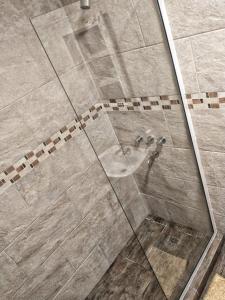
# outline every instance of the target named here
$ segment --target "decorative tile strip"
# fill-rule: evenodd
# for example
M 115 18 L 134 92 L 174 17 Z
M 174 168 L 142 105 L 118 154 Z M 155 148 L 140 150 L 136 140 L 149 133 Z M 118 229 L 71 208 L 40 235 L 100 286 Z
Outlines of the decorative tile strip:
M 0 173 L 0 192 L 5 190 L 20 179 L 30 172 L 43 161 L 49 157 L 73 138 L 77 134 L 87 126 L 87 125 L 96 120 L 101 112 L 126 111 L 132 112 L 137 111 L 150 111 L 171 110 L 175 110 L 179 109 L 181 102 L 180 95 L 160 95 L 162 96 L 150 97 L 122 98 L 123 99 L 111 99 L 106 103 L 98 103 L 94 105 L 76 119 L 73 120 L 68 124 L 63 127 L 57 132 L 42 143 L 35 149 L 27 154 L 14 164 L 10 166 Z M 225 92 L 206 92 L 208 93 L 187 94 L 186 96 L 188 103 L 189 109 L 214 109 L 225 108 Z

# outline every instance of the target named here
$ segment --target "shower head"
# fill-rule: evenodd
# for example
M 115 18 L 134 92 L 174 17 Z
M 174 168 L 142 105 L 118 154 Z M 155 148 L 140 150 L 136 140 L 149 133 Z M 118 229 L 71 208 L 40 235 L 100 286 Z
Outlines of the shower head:
M 80 5 L 81 9 L 90 9 L 90 0 L 80 0 Z

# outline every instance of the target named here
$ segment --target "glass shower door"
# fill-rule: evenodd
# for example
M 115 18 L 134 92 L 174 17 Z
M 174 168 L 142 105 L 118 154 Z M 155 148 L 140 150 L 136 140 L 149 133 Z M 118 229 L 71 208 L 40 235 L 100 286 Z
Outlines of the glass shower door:
M 148 299 L 153 296 L 157 299 L 178 299 L 192 274 L 213 232 L 204 192 L 182 104 L 157 2 L 152 0 L 96 0 L 91 2 L 91 9 L 81 11 L 79 1 L 33 19 L 32 23 L 68 98 L 76 113 L 76 122 L 80 130 L 84 130 L 113 189 L 126 216 L 126 220 L 118 218 L 113 225 L 109 237 L 112 248 L 110 255 L 111 266 L 86 299 L 119 299 L 125 294 L 130 295 L 131 299 Z M 134 231 L 124 231 L 126 221 Z M 136 294 L 138 287 L 142 295 Z M 132 281 L 133 289 L 128 288 Z M 97 173 L 92 174 L 97 177 Z

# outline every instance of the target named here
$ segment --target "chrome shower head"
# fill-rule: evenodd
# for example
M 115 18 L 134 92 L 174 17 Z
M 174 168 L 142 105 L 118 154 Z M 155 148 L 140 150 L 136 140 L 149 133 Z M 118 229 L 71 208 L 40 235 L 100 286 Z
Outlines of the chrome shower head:
M 80 5 L 81 9 L 90 9 L 90 0 L 80 0 Z

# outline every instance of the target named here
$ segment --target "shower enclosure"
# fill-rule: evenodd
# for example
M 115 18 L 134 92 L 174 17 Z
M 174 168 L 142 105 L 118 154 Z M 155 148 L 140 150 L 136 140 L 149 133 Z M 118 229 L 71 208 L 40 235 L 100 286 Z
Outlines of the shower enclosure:
M 142 0 L 94 0 L 77 2 L 43 15 L 31 19 L 31 23 L 63 89 L 77 117 L 60 130 L 60 135 L 69 130 L 69 134 L 64 137 L 66 141 L 79 139 L 80 132 L 84 131 L 98 161 L 91 166 L 89 176 L 94 185 L 85 187 L 91 189 L 92 195 L 107 195 L 104 199 L 99 196 L 96 205 L 98 225 L 90 237 L 92 248 L 98 246 L 108 264 L 105 266 L 100 255 L 90 262 L 90 273 L 85 287 L 78 293 L 76 288 L 66 288 L 59 292 L 56 298 L 65 299 L 70 296 L 75 299 L 179 299 L 185 295 L 185 288 L 192 278 L 195 270 L 214 232 L 211 219 L 208 196 L 197 145 L 188 110 L 193 108 L 195 96 L 189 92 L 191 83 L 183 84 L 182 77 L 183 73 L 188 72 L 188 66 L 180 65 L 175 52 L 182 57 L 184 44 L 175 41 L 172 37 L 164 1 Z M 88 257 L 89 250 L 82 251 L 86 253 L 83 258 Z M 105 208 L 110 204 L 110 212 Z

